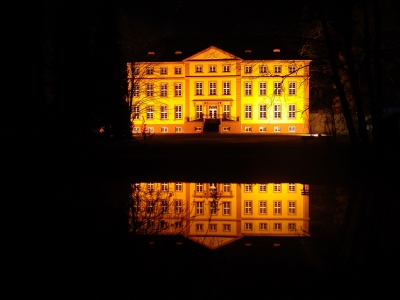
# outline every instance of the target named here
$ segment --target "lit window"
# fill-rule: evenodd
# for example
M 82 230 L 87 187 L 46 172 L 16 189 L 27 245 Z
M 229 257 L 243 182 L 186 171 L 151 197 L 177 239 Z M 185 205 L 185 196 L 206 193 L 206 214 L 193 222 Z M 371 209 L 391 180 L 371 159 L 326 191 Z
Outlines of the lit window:
M 179 191 L 178 192 L 182 191 L 182 182 L 178 182 L 176 183 L 175 184 L 175 191 Z
M 248 104 L 246 104 L 245 107 L 245 119 L 251 119 L 252 117 L 252 106 Z
M 223 68 L 223 72 L 230 72 L 230 65 L 224 65 Z
M 196 192 L 203 192 L 203 184 L 201 183 L 197 183 L 196 186 Z
M 279 65 L 275 66 L 274 67 L 274 72 L 277 73 L 281 73 L 281 66 Z
M 267 223 L 260 223 L 259 226 L 259 230 L 267 230 Z
M 226 95 L 230 95 L 230 82 L 223 82 L 223 94 Z
M 276 192 L 281 192 L 281 184 L 277 183 L 276 183 L 274 184 L 273 185 L 273 191 Z
M 259 204 L 259 213 L 262 214 L 266 214 L 267 212 L 267 202 L 265 201 L 260 201 Z
M 214 65 L 210 65 L 209 68 L 209 72 L 216 72 L 216 66 Z
M 153 91 L 154 93 L 153 88 L 153 84 L 147 84 L 147 91 L 146 89 L 147 96 L 153 96 Z
M 260 82 L 259 85 L 259 95 L 261 96 L 265 96 L 266 94 L 266 82 Z
M 146 74 L 148 75 L 152 75 L 154 72 L 154 68 L 150 67 L 146 68 Z
M 252 184 L 245 184 L 244 187 L 244 191 L 247 192 L 252 192 Z
M 247 96 L 251 96 L 252 91 L 251 82 L 245 82 L 245 95 Z
M 282 224 L 280 223 L 274 223 L 274 230 L 278 231 L 282 230 Z
M 146 116 L 148 120 L 152 120 L 154 117 L 154 111 L 153 106 L 147 106 L 146 109 Z
M 296 205 L 295 201 L 289 201 L 288 206 L 288 213 L 292 215 L 296 214 Z
M 180 67 L 175 67 L 175 74 L 181 74 L 182 72 L 182 68 Z
M 288 129 L 289 132 L 296 132 L 296 127 L 294 126 L 289 126 Z
M 249 73 L 247 74 L 252 73 L 252 67 L 250 66 L 245 66 L 245 73 Z
M 276 119 L 280 119 L 281 117 L 281 105 L 279 104 L 275 104 L 274 107 L 274 118 Z
M 166 67 L 162 67 L 160 71 L 161 74 L 164 75 L 168 74 L 168 69 Z
M 162 107 L 161 105 L 161 119 L 163 120 L 167 120 L 168 118 L 168 107 L 163 105 Z
M 203 93 L 203 83 L 201 82 L 197 82 L 196 81 L 195 86 L 196 95 L 202 95 Z
M 252 223 L 245 223 L 245 230 L 252 230 Z
M 280 216 L 281 212 L 281 202 L 279 201 L 274 201 L 274 214 L 277 215 L 279 214 Z
M 223 202 L 223 215 L 230 215 L 231 211 L 230 210 L 231 206 L 230 204 L 232 203 L 228 202 Z
M 294 104 L 290 104 L 289 107 L 289 116 L 288 114 L 289 119 L 295 119 L 296 117 L 296 105 Z
M 167 97 L 168 95 L 168 85 L 166 83 L 162 83 L 161 86 L 161 97 Z
M 289 82 L 289 95 L 296 95 L 296 82 Z
M 265 66 L 260 66 L 259 69 L 260 73 L 266 73 L 267 71 L 267 67 Z
M 245 214 L 252 214 L 252 202 L 250 201 L 245 201 L 245 205 L 244 210 L 245 210 Z
M 216 86 L 216 82 L 210 82 L 209 85 L 209 94 L 212 95 L 216 95 L 217 93 Z
M 175 212 L 177 213 L 181 213 L 183 212 L 182 201 L 183 200 L 175 200 Z
M 274 82 L 274 95 L 281 95 L 281 82 Z
M 182 96 L 182 84 L 180 83 L 176 83 L 175 86 L 175 96 Z
M 182 106 L 180 105 L 176 105 L 175 108 L 175 119 L 182 119 Z
M 133 118 L 135 120 L 139 120 L 139 106 L 135 105 L 137 106 L 133 106 L 132 108 L 132 112 Z
M 267 113 L 267 105 L 265 104 L 261 104 L 259 107 L 259 118 L 262 119 L 266 119 Z
M 195 202 L 196 204 L 196 215 L 203 215 L 204 213 L 204 202 Z

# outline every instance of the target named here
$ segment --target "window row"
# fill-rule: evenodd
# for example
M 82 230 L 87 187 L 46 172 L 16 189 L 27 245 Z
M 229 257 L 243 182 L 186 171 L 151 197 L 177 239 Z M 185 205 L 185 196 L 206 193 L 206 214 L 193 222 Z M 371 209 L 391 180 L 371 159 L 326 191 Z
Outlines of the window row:
M 146 75 L 154 75 L 155 73 L 155 68 L 153 67 L 145 67 L 147 68 L 143 69 Z M 160 74 L 163 75 L 167 75 L 168 73 L 168 67 L 160 67 L 159 70 Z M 174 67 L 173 70 L 174 70 L 174 74 L 178 75 L 182 74 L 182 67 Z M 134 71 L 134 75 L 140 75 L 140 69 L 139 67 L 135 67 L 133 73 Z
M 154 85 L 153 83 L 149 83 L 144 85 L 144 91 L 143 91 L 147 97 L 150 97 L 157 96 L 154 90 Z M 168 97 L 169 93 L 168 92 L 168 84 L 166 83 L 161 83 L 160 85 L 160 89 L 159 96 L 162 97 Z M 174 96 L 182 96 L 182 83 L 174 83 Z M 134 97 L 138 97 L 140 94 L 140 87 L 138 83 L 134 83 L 132 93 Z
M 167 105 L 161 105 L 159 111 L 161 120 L 168 120 L 169 118 L 169 110 Z M 154 106 L 146 106 L 145 109 L 146 119 L 149 120 L 154 120 L 155 118 L 155 111 Z M 174 117 L 177 121 L 178 120 L 182 119 L 182 105 L 175 105 L 174 108 Z M 140 119 L 140 107 L 138 106 L 133 106 L 132 109 L 132 117 L 135 121 Z
M 215 192 L 230 193 L 231 191 L 231 184 L 229 183 L 222 183 L 221 186 L 218 186 L 218 183 L 207 183 L 209 184 L 201 183 L 196 183 L 195 193 L 200 193 L 204 192 L 208 190 L 210 192 Z
M 217 82 L 209 82 L 208 85 L 208 94 L 211 95 L 215 95 L 219 94 L 226 95 L 230 95 L 231 93 L 231 84 L 228 80 L 227 82 L 222 82 L 222 89 L 218 94 L 217 91 Z M 204 95 L 204 83 L 202 82 L 196 82 L 195 85 L 195 95 Z
M 273 107 L 273 118 L 276 119 L 281 119 L 282 117 L 282 105 L 280 104 L 275 104 L 271 107 Z M 253 106 L 250 104 L 245 104 L 244 107 L 244 118 L 247 119 L 252 119 L 253 117 Z M 266 119 L 267 117 L 267 108 L 268 110 L 267 104 L 260 104 L 259 107 L 259 113 L 258 118 L 261 119 Z M 290 119 L 295 119 L 296 117 L 296 105 L 294 104 L 289 104 L 288 106 L 287 117 Z
M 257 185 L 255 184 L 244 184 L 244 192 L 253 192 L 253 187 Z M 273 192 L 281 192 L 282 190 L 282 184 L 280 183 L 274 183 L 273 186 Z M 264 184 L 257 184 L 258 186 L 258 191 L 261 192 L 267 192 L 267 185 L 266 183 Z M 296 183 L 288 183 L 288 192 L 296 192 Z
M 277 96 L 281 95 L 283 91 L 283 87 L 282 82 L 274 82 L 273 85 L 273 95 Z M 252 96 L 253 92 L 253 83 L 250 81 L 248 81 L 244 83 L 244 95 L 247 96 Z M 259 82 L 259 86 L 258 93 L 261 96 L 267 96 L 267 82 Z M 296 95 L 296 82 L 289 82 L 288 85 L 288 95 L 292 96 Z
M 209 73 L 213 73 L 217 72 L 217 66 L 215 65 L 208 65 L 208 71 Z M 203 73 L 203 65 L 196 65 L 195 68 L 195 72 L 198 73 Z M 223 65 L 222 67 L 222 71 L 225 72 L 231 72 L 231 65 Z
M 288 132 L 291 133 L 295 133 L 296 131 L 296 126 L 288 126 Z M 281 126 L 274 126 L 273 128 L 273 132 L 277 133 L 281 132 Z M 245 132 L 253 132 L 253 130 L 252 126 L 245 126 L 244 129 Z M 265 126 L 259 126 L 259 132 L 267 132 L 267 127 Z M 223 127 L 223 131 L 230 131 L 229 128 L 227 128 Z
M 249 74 L 253 73 L 254 68 L 251 66 L 248 65 L 244 67 L 244 73 Z M 260 65 L 259 68 L 259 73 L 272 73 L 268 71 L 268 67 L 264 65 Z M 274 65 L 273 68 L 273 73 L 280 73 L 282 72 L 282 65 Z M 295 65 L 292 65 L 288 66 L 288 71 L 289 73 L 293 73 L 296 72 L 297 69 Z
M 133 211 L 136 213 L 140 212 L 145 213 L 159 214 L 160 213 L 183 213 L 184 209 L 183 200 L 179 200 L 179 199 L 174 200 L 164 199 L 166 200 L 154 201 L 156 200 L 140 201 L 133 201 Z
M 253 201 L 251 200 L 245 200 L 244 203 L 244 214 L 247 215 L 252 215 L 254 212 Z M 281 215 L 282 213 L 282 201 L 280 200 L 275 200 L 277 201 L 273 201 L 273 215 Z M 288 215 L 296 215 L 297 211 L 296 210 L 296 201 L 289 200 L 287 203 L 287 211 Z M 267 214 L 267 201 L 265 200 L 260 200 L 262 201 L 258 201 L 258 214 L 266 215 Z
M 272 225 L 272 230 L 279 231 L 283 230 L 282 229 L 282 223 L 273 223 Z M 268 223 L 259 223 L 259 229 L 260 231 L 264 231 L 271 230 L 271 229 L 268 229 Z M 205 230 L 205 225 L 201 223 L 196 223 L 195 226 L 196 231 L 200 231 L 200 232 Z M 212 224 L 208 224 L 208 230 L 211 232 L 217 231 L 218 225 L 220 224 L 214 224 L 210 223 Z M 249 223 L 248 222 L 244 223 L 244 230 L 248 231 L 252 231 L 253 229 L 253 223 Z M 222 224 L 222 230 L 226 232 L 231 231 L 231 225 L 229 224 Z M 288 223 L 288 225 L 287 229 L 290 231 L 295 231 L 296 229 L 296 223 Z

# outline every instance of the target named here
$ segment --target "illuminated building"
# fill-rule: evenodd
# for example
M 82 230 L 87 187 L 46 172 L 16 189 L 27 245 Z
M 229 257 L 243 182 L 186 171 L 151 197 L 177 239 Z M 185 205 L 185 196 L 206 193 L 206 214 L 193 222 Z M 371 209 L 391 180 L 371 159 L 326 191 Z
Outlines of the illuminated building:
M 309 235 L 309 206 L 308 185 L 296 183 L 268 183 L 246 184 L 224 183 L 141 183 L 133 186 L 132 205 L 136 221 L 135 226 L 137 234 L 181 234 L 201 244 L 213 249 L 227 244 L 245 236 L 291 236 L 296 237 Z
M 174 45 L 158 51 L 149 51 L 140 62 L 128 63 L 129 101 L 132 108 L 133 133 L 140 133 L 143 122 L 148 133 L 199 133 L 209 131 L 224 133 L 309 133 L 308 111 L 309 97 L 309 60 L 303 59 L 297 54 L 280 48 L 249 46 L 248 48 L 232 47 L 233 51 L 212 46 L 195 50 L 185 50 L 183 46 Z

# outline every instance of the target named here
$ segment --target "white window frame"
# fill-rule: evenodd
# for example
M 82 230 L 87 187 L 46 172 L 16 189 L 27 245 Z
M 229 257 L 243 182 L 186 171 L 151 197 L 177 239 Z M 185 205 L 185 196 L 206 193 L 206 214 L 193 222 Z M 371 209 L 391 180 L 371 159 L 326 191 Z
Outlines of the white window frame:
M 135 120 L 139 120 L 140 118 L 140 109 L 138 105 L 136 105 L 132 107 L 132 112 L 134 121 Z
M 182 127 L 175 127 L 175 133 L 182 133 L 183 132 Z
M 262 119 L 266 119 L 267 115 L 267 105 L 265 104 L 260 104 L 259 107 L 259 118 Z
M 289 73 L 293 73 L 296 72 L 296 66 L 294 65 L 289 65 L 288 68 Z
M 178 96 L 182 96 L 182 83 L 175 83 L 175 96 L 180 97 Z
M 167 133 L 168 131 L 168 127 L 161 127 L 161 133 Z
M 223 202 L 223 215 L 231 215 L 231 203 L 229 202 Z
M 266 96 L 267 92 L 266 94 L 266 89 L 267 85 L 266 82 L 259 82 L 259 95 L 262 96 Z
M 230 104 L 224 104 L 223 107 L 223 113 L 226 119 L 230 119 Z
M 244 110 L 245 112 L 245 119 L 252 119 L 252 105 L 250 104 L 245 104 Z
M 247 74 L 251 74 L 252 72 L 252 66 L 245 66 L 245 73 Z
M 178 199 L 176 200 L 175 201 L 175 213 L 182 213 L 183 211 L 183 200 L 179 199 Z
M 198 73 L 202 73 L 203 71 L 203 66 L 201 65 L 196 65 L 195 68 L 195 72 Z
M 248 231 L 252 231 L 253 230 L 253 226 L 252 225 L 254 224 L 250 223 L 245 223 L 244 226 L 244 230 Z
M 209 82 L 209 95 L 217 95 L 217 83 L 215 82 Z
M 274 223 L 274 231 L 281 231 L 282 229 L 282 224 L 280 223 Z
M 175 191 L 181 192 L 183 189 L 183 183 L 181 182 L 176 182 L 175 185 Z
M 154 68 L 152 67 L 147 67 L 146 70 L 146 74 L 149 75 L 153 75 L 154 73 Z
M 223 95 L 230 95 L 230 83 L 229 81 L 227 82 L 223 82 Z
M 146 85 L 146 94 L 149 98 L 150 97 L 154 96 L 154 85 L 150 83 Z
M 230 131 L 230 127 L 223 127 L 223 131 Z
M 274 119 L 281 119 L 282 115 L 281 110 L 281 104 L 274 104 Z
M 290 133 L 296 132 L 296 126 L 289 126 L 288 128 L 288 132 L 292 132 Z
M 282 66 L 280 65 L 275 65 L 274 68 L 274 73 L 281 73 L 282 71 Z
M 151 192 L 154 191 L 154 183 L 147 183 L 147 190 Z
M 245 95 L 246 96 L 251 96 L 252 94 L 252 83 L 249 81 L 244 83 L 245 87 L 244 89 Z
M 203 82 L 195 82 L 195 95 L 203 95 Z
M 217 202 L 215 201 L 211 201 L 210 204 L 210 215 L 217 215 L 218 209 Z
M 296 184 L 294 183 L 289 183 L 288 186 L 288 192 L 292 192 L 290 193 L 296 192 Z
M 209 68 L 209 72 L 212 73 L 216 72 L 216 65 L 210 65 Z
M 267 192 L 267 184 L 259 184 L 259 192 Z
M 164 191 L 168 191 L 169 190 L 168 183 L 164 182 L 162 183 L 161 184 L 161 190 Z
M 259 230 L 262 231 L 267 231 L 267 223 L 259 223 Z
M 288 201 L 288 214 L 291 215 L 296 215 L 296 201 Z
M 279 96 L 281 95 L 282 89 L 282 83 L 280 82 L 274 82 L 274 95 Z
M 133 95 L 134 97 L 138 97 L 139 95 L 139 85 L 138 83 L 134 83 L 133 86 Z
M 252 184 L 244 184 L 244 192 L 252 192 Z
M 259 72 L 262 73 L 266 73 L 267 71 L 267 67 L 265 65 L 261 65 L 259 68 Z
M 149 120 L 153 120 L 154 118 L 154 107 L 152 106 L 147 106 L 146 109 L 146 119 Z
M 245 132 L 252 132 L 252 127 L 246 126 L 245 128 Z
M 203 192 L 203 183 L 196 183 L 196 192 L 198 193 Z
M 160 74 L 163 75 L 167 75 L 168 73 L 168 68 L 166 67 L 161 67 L 160 70 Z
M 231 70 L 230 65 L 223 65 L 223 72 L 231 72 Z
M 282 205 L 281 201 L 273 201 L 273 205 L 274 209 L 273 212 L 274 210 L 274 215 L 281 215 L 282 213 Z
M 231 187 L 230 183 L 223 183 L 223 192 L 226 193 L 230 193 L 231 191 Z
M 259 201 L 259 214 L 267 214 L 267 201 Z
M 231 231 L 231 225 L 229 224 L 223 224 L 223 231 L 227 232 Z
M 197 104 L 196 107 L 196 119 L 201 119 L 203 115 L 203 105 L 199 104 Z
M 291 231 L 295 231 L 296 229 L 296 223 L 288 223 L 288 230 Z
M 288 113 L 288 118 L 291 119 L 296 119 L 296 105 L 294 104 L 289 104 Z
M 175 119 L 178 120 L 182 119 L 182 105 L 175 105 Z
M 281 132 L 281 126 L 274 126 L 274 132 Z
M 282 185 L 279 183 L 274 183 L 273 186 L 273 192 L 278 193 L 276 192 L 281 192 Z
M 249 215 L 253 214 L 252 213 L 252 201 L 244 201 L 244 214 Z
M 196 224 L 196 231 L 203 231 L 203 224 Z
M 168 84 L 166 83 L 161 83 L 161 91 L 160 96 L 163 97 L 167 97 L 168 95 Z
M 161 119 L 162 120 L 167 120 L 168 118 L 168 106 L 166 105 L 161 105 L 160 109 Z
M 266 126 L 260 126 L 259 128 L 259 132 L 266 132 Z
M 174 70 L 175 74 L 180 75 L 178 74 L 182 74 L 182 68 L 180 67 L 176 67 L 174 68 L 175 72 Z
M 195 214 L 198 215 L 204 215 L 204 202 L 202 201 L 196 201 L 195 203 L 196 207 L 195 205 L 196 209 Z
M 290 82 L 288 83 L 289 89 L 289 96 L 292 96 L 296 95 L 296 82 Z
M 217 231 L 217 224 L 209 224 L 209 230 L 212 231 Z

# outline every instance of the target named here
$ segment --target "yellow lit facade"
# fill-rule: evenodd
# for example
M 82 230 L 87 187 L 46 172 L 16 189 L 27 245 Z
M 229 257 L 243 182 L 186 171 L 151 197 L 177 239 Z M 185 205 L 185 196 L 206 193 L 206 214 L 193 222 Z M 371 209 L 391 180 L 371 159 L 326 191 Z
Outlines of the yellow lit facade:
M 141 183 L 133 194 L 133 200 L 138 190 L 143 191 L 141 201 L 134 205 L 137 215 L 142 216 L 136 231 L 143 234 L 181 234 L 212 249 L 219 247 L 246 236 L 309 236 L 309 206 L 308 185 L 296 183 L 268 183 L 246 184 L 224 183 L 178 183 Z M 149 208 L 150 197 L 152 210 L 150 214 Z
M 278 49 L 269 49 L 268 55 L 257 56 L 251 49 L 244 50 L 243 55 L 239 57 L 216 47 L 213 46 L 186 57 L 184 52 L 176 51 L 167 57 L 158 57 L 156 52 L 148 52 L 147 61 L 138 62 L 133 64 L 128 63 L 128 71 L 130 103 L 132 108 L 133 133 L 142 133 L 142 123 L 146 123 L 146 131 L 150 133 L 199 133 L 207 131 L 214 131 L 222 133 L 308 133 L 309 73 L 309 60 L 288 58 Z

